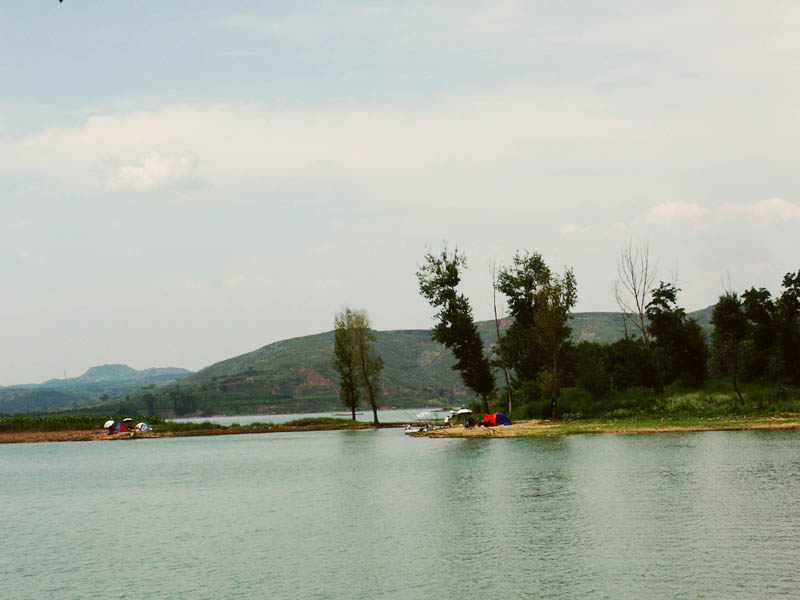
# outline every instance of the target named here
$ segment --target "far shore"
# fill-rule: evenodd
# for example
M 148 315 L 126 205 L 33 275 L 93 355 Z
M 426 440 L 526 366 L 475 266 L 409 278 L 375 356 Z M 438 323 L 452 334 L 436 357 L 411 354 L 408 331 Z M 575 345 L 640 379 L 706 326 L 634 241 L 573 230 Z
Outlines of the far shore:
M 111 435 L 104 429 L 39 431 L 0 432 L 0 443 L 26 443 L 80 441 L 132 441 L 144 439 L 229 435 L 332 430 L 357 430 L 374 428 L 373 423 L 345 421 L 341 425 L 321 424 L 297 425 L 287 424 L 277 425 L 263 424 L 248 426 L 217 426 L 207 429 L 199 428 L 188 430 L 173 430 L 137 432 L 133 436 L 128 432 Z M 402 427 L 400 423 L 379 424 L 380 428 Z
M 761 430 L 785 430 L 800 429 L 800 414 L 789 416 L 733 416 L 727 417 L 671 419 L 649 418 L 610 420 L 585 420 L 567 421 L 529 420 L 519 421 L 509 426 L 485 427 L 473 427 L 468 429 L 461 425 L 412 434 L 419 437 L 440 438 L 501 438 L 524 437 L 551 437 L 567 435 L 606 434 L 639 434 L 716 431 Z
M 737 416 L 706 418 L 693 417 L 672 419 L 653 417 L 644 417 L 632 419 L 580 420 L 570 421 L 530 420 L 517 421 L 512 426 L 480 427 L 466 428 L 462 425 L 411 434 L 411 437 L 442 438 L 495 438 L 550 437 L 571 435 L 614 434 L 622 435 L 713 431 L 768 430 L 800 430 L 800 413 L 787 416 Z M 86 429 L 43 431 L 0 432 L 0 443 L 21 443 L 83 441 L 131 441 L 145 439 L 311 431 L 359 430 L 375 428 L 372 423 L 344 421 L 340 424 L 334 423 L 282 424 L 278 425 L 266 424 L 226 426 L 216 425 L 210 428 L 197 427 L 187 430 L 170 430 L 127 433 L 109 435 L 104 429 Z M 381 423 L 378 428 L 396 428 L 405 426 L 399 423 Z

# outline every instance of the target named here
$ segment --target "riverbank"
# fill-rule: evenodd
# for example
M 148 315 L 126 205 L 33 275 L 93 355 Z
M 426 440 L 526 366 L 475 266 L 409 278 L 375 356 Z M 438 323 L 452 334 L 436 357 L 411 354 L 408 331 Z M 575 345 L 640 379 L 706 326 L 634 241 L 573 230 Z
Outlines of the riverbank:
M 205 428 L 202 423 L 190 428 L 186 427 L 139 432 L 132 436 L 129 432 L 110 435 L 103 429 L 70 429 L 51 431 L 0 431 L 0 443 L 28 443 L 78 441 L 130 441 L 156 438 L 233 435 L 267 433 L 342 430 L 354 430 L 369 429 L 375 427 L 370 423 L 346 421 L 338 419 L 320 420 L 309 419 L 308 422 L 301 422 L 282 424 L 263 424 L 225 426 L 209 424 Z M 403 425 L 391 423 L 392 424 L 380 424 L 379 427 L 399 427 Z
M 800 413 L 787 416 L 736 416 L 707 418 L 691 417 L 677 419 L 651 418 L 562 421 L 538 420 L 519 421 L 510 426 L 466 428 L 462 425 L 415 434 L 420 437 L 443 438 L 548 437 L 567 435 L 596 434 L 635 434 L 685 432 L 750 430 L 777 430 L 800 429 Z

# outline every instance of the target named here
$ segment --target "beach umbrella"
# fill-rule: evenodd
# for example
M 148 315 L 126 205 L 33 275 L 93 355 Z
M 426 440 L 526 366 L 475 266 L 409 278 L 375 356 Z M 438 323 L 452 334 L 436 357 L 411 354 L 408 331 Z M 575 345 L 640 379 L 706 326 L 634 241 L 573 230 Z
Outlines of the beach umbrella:
M 458 410 L 456 414 L 460 415 L 465 414 L 472 414 L 473 411 L 469 410 L 471 409 L 464 408 L 462 408 Z
M 113 420 L 109 420 L 104 423 L 103 428 L 108 428 L 114 425 L 115 421 L 112 419 Z
M 121 421 L 124 422 L 132 422 L 133 420 L 133 419 L 129 417 L 130 418 L 125 418 Z

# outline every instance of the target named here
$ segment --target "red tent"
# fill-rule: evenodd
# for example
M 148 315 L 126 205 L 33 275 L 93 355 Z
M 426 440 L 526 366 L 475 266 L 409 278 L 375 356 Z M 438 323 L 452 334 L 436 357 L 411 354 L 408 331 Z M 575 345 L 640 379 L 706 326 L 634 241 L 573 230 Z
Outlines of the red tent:
M 484 414 L 483 419 L 483 425 L 486 426 L 495 426 L 496 424 L 496 413 L 491 413 L 493 414 Z

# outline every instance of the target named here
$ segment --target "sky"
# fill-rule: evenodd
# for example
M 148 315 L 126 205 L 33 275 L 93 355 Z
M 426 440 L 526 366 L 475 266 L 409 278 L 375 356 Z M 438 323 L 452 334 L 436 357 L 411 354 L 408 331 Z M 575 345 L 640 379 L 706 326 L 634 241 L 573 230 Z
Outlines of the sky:
M 661 279 L 678 283 L 680 304 L 690 311 L 712 305 L 726 288 L 764 287 L 778 293 L 783 274 L 800 269 L 800 171 L 797 167 L 800 131 L 800 8 L 795 2 L 675 1 L 669 3 L 514 1 L 299 2 L 219 1 L 114 3 L 97 0 L 0 1 L 0 386 L 78 376 L 91 366 L 121 362 L 137 369 L 172 366 L 194 370 L 279 340 L 331 330 L 334 314 L 345 305 L 366 308 L 378 330 L 428 328 L 435 312 L 420 296 L 415 274 L 427 252 L 456 247 L 469 259 L 462 285 L 478 320 L 492 318 L 491 264 L 508 265 L 516 251 L 539 252 L 554 270 L 573 268 L 578 282 L 577 311 L 616 311 L 613 289 L 622 247 L 647 243 Z

